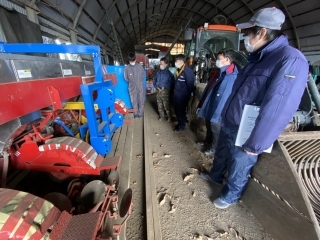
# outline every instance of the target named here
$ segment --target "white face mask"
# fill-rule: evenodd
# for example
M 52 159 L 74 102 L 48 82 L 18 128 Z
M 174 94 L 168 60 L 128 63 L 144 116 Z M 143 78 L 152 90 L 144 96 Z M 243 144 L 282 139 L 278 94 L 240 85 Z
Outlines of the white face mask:
M 179 69 L 181 68 L 180 64 L 177 62 L 175 62 L 175 67 Z
M 135 64 L 135 62 L 130 62 L 130 65 L 134 66 Z
M 254 49 L 257 44 L 261 39 L 257 41 L 254 45 L 251 45 L 249 40 L 253 37 L 251 37 L 245 36 L 244 38 L 244 42 L 246 50 L 250 53 L 254 52 Z
M 160 69 L 163 70 L 165 69 L 165 67 L 161 65 L 160 64 Z
M 219 68 L 221 68 L 225 65 L 223 64 L 222 64 L 221 60 L 217 60 L 216 62 L 216 66 Z

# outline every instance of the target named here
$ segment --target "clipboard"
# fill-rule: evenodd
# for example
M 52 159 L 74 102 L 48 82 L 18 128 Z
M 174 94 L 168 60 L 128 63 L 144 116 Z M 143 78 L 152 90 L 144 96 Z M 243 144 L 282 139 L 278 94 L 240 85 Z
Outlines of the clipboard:
M 244 108 L 241 119 L 238 132 L 235 143 L 236 146 L 242 147 L 250 136 L 253 129 L 255 125 L 255 122 L 259 114 L 260 106 L 249 105 L 245 105 Z M 262 152 L 271 153 L 273 147 L 273 143 L 269 148 Z

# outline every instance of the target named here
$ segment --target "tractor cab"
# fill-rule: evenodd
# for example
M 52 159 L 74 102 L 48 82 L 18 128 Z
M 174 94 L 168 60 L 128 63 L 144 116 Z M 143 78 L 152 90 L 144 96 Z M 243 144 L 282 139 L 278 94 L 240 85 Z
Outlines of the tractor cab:
M 189 64 L 193 69 L 195 73 L 196 79 L 196 83 L 206 83 L 207 81 L 211 66 L 211 60 L 216 60 L 216 56 L 219 51 L 225 48 L 229 48 L 235 50 L 235 63 L 239 69 L 241 68 L 247 63 L 245 55 L 239 51 L 240 45 L 241 35 L 235 26 L 226 25 L 210 24 L 204 24 L 204 26 L 199 27 L 196 31 L 192 29 L 186 29 L 184 36 L 185 46 L 185 54 L 189 60 Z

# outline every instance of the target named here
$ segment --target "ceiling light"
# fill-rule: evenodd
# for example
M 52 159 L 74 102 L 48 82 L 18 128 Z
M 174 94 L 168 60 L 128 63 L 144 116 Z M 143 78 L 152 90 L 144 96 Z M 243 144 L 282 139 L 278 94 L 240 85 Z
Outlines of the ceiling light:
M 159 51 L 160 53 L 160 50 L 158 49 L 149 48 L 144 50 L 149 51 L 147 50 L 151 51 Z

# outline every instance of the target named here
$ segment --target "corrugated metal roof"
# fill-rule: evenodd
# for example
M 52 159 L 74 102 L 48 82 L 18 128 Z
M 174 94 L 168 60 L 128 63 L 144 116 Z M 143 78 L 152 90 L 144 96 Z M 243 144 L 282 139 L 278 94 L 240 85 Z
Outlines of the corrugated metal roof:
M 266 0 L 175 0 L 139 0 L 135 1 L 123 0 L 91 0 L 85 2 L 84 7 L 80 14 L 79 20 L 75 28 L 78 32 L 79 37 L 89 42 L 95 42 L 100 45 L 104 46 L 110 51 L 115 51 L 115 44 L 114 40 L 108 19 L 112 20 L 114 24 L 121 49 L 125 53 L 134 49 L 134 45 L 139 45 L 154 39 L 169 38 L 173 39 L 177 34 L 182 26 L 186 24 L 191 17 L 192 19 L 189 27 L 196 28 L 202 25 L 206 22 L 213 22 L 216 16 L 224 15 L 229 25 L 249 20 L 253 13 L 261 8 L 268 7 L 278 7 L 286 14 L 286 21 L 283 29 L 289 38 L 290 44 L 298 48 L 307 55 L 314 55 L 320 51 L 320 0 L 278 0 L 274 1 Z M 36 1 L 36 5 L 40 11 L 39 16 L 52 22 L 67 30 L 71 29 L 83 0 L 42 0 Z M 14 3 L 23 6 L 27 0 L 10 0 L 6 5 L 13 6 L 9 3 Z

